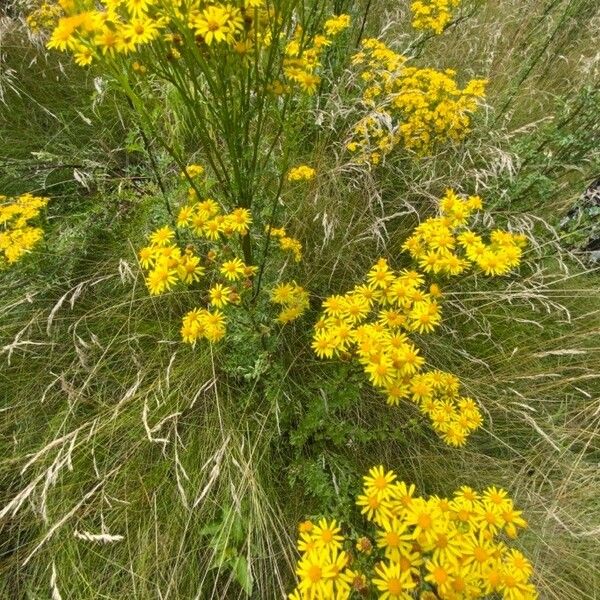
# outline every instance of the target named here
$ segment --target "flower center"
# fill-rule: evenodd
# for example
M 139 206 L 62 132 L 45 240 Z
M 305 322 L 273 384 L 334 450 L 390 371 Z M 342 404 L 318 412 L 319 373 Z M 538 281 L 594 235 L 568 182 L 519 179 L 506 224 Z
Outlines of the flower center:
M 401 581 L 397 578 L 392 578 L 388 580 L 388 591 L 392 594 L 399 594 L 402 590 L 402 586 Z

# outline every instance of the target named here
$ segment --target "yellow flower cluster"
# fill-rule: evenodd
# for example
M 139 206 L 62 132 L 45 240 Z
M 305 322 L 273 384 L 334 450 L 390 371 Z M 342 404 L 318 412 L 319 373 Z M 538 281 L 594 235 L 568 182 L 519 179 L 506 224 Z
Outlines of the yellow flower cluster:
M 331 45 L 333 38 L 350 26 L 350 16 L 342 14 L 327 20 L 324 24 L 325 34 L 315 35 L 310 44 L 306 43 L 306 34 L 301 26 L 297 26 L 293 37 L 287 44 L 285 48 L 285 58 L 283 64 L 285 77 L 292 83 L 299 85 L 302 90 L 310 94 L 315 92 L 321 80 L 317 72 L 321 65 L 320 58 L 324 48 Z
M 198 164 L 190 164 L 185 167 L 184 171 L 180 175 L 183 180 L 186 176 L 192 179 L 199 177 L 204 174 L 205 170 L 203 166 Z
M 239 207 L 226 214 L 214 199 L 194 200 L 197 196 L 194 189 L 188 188 L 189 201 L 181 207 L 176 218 L 176 226 L 180 233 L 167 226 L 159 228 L 150 234 L 148 245 L 140 249 L 138 255 L 140 265 L 145 271 L 146 285 L 151 295 L 158 295 L 170 290 L 179 283 L 190 285 L 206 281 L 204 288 L 205 308 L 195 308 L 187 313 L 182 320 L 181 335 L 184 342 L 194 344 L 202 338 L 212 343 L 220 341 L 227 333 L 227 310 L 231 307 L 239 307 L 244 293 L 253 290 L 252 279 L 259 268 L 245 264 L 235 253 L 236 239 L 240 242 L 248 235 L 252 219 L 249 209 Z M 282 307 L 277 319 L 282 324 L 289 323 L 302 315 L 309 306 L 308 293 L 294 282 L 278 284 L 272 291 L 271 300 Z M 292 254 L 297 262 L 301 259 L 302 246 L 299 241 L 286 235 L 285 228 L 266 228 L 278 241 L 281 249 Z M 195 244 L 188 244 L 182 250 L 175 238 L 181 234 L 192 234 L 194 241 L 208 244 L 203 259 L 194 252 Z M 199 177 L 205 172 L 202 165 L 190 164 L 181 175 L 193 178 Z
M 432 597 L 449 600 L 501 597 L 506 600 L 535 600 L 539 595 L 530 580 L 533 573 L 532 563 L 518 550 L 509 547 L 505 540 L 517 538 L 518 530 L 526 527 L 527 523 L 505 490 L 492 485 L 480 493 L 467 486 L 459 488 L 451 498 L 432 496 L 428 499 L 415 495 L 415 486 L 397 480 L 395 473 L 380 466 L 371 469 L 363 479 L 363 489 L 356 502 L 365 518 L 375 526 L 373 539 L 362 535 L 356 542 L 357 555 L 353 556 L 337 522 L 323 519 L 316 524 L 308 520 L 300 524 L 298 547 L 302 553 L 296 572 L 299 580 L 296 590 L 288 597 L 292 600 L 335 600 L 348 598 L 353 590 L 366 597 L 372 589 L 381 600 L 412 600 L 418 590 L 421 598 Z
M 479 99 L 483 98 L 486 81 L 474 79 L 468 82 L 464 89 L 460 89 L 455 78 L 456 72 L 449 69 L 442 72 L 434 69 L 406 66 L 407 58 L 396 53 L 379 40 L 367 38 L 362 45 L 362 50 L 353 57 L 353 63 L 362 69 L 361 79 L 366 83 L 362 96 L 362 103 L 367 113 L 353 128 L 347 148 L 356 155 L 358 162 L 376 164 L 399 144 L 420 155 L 428 154 L 437 142 L 462 140 L 469 131 L 470 116 L 477 108 Z
M 245 265 L 237 256 L 217 262 L 217 251 L 212 250 L 207 253 L 205 265 L 201 264 L 200 257 L 194 254 L 192 247 L 188 246 L 183 253 L 173 241 L 175 233 L 170 227 L 163 227 L 150 234 L 150 244 L 139 251 L 140 265 L 147 270 L 146 283 L 151 294 L 157 295 L 169 290 L 179 281 L 188 285 L 198 282 L 205 274 L 207 268 L 211 267 L 215 275 L 221 277 L 231 285 L 215 284 L 208 290 L 208 301 L 213 311 L 202 309 L 195 309 L 186 314 L 183 319 L 181 332 L 182 338 L 185 342 L 193 344 L 199 339 L 205 338 L 211 342 L 216 342 L 223 338 L 226 332 L 226 318 L 220 310 L 231 304 L 239 304 L 241 293 L 251 287 L 250 278 L 256 273 L 257 267 Z M 212 240 L 218 239 L 221 235 L 230 236 L 236 233 L 246 235 L 251 214 L 245 209 L 236 209 L 228 215 L 218 215 L 219 207 L 213 200 L 207 200 L 181 209 L 178 220 L 178 227 L 183 228 L 190 227 L 196 235 Z
M 316 173 L 315 169 L 309 166 L 305 165 L 300 165 L 293 168 L 288 172 L 287 177 L 288 181 L 309 181 L 315 178 Z
M 182 229 L 189 229 L 197 236 L 212 240 L 218 240 L 223 236 L 227 238 L 237 234 L 243 236 L 248 233 L 248 229 L 252 221 L 250 211 L 244 208 L 237 208 L 228 214 L 222 214 L 219 205 L 211 198 L 206 200 L 182 207 L 177 218 L 177 226 Z
M 344 539 L 340 533 L 341 529 L 335 520 L 329 521 L 322 519 L 315 524 L 310 521 L 306 521 L 300 524 L 299 529 L 298 549 L 302 553 L 297 565 L 296 572 L 298 579 L 298 584 L 295 590 L 288 596 L 289 600 L 345 600 L 349 598 L 358 574 L 349 568 L 349 555 L 342 547 Z
M 504 275 L 520 264 L 523 246 L 527 243 L 525 236 L 496 229 L 490 233 L 490 243 L 486 243 L 481 236 L 470 230 L 467 226 L 468 219 L 474 211 L 482 208 L 482 200 L 477 196 L 471 196 L 465 199 L 459 197 L 454 191 L 449 189 L 440 202 L 440 216 L 428 219 L 419 225 L 403 247 L 418 263 L 422 271 L 435 274 L 460 275 L 476 264 L 485 274 L 493 276 Z
M 191 0 L 184 2 L 177 0 L 85 0 L 59 0 L 64 13 L 52 31 L 47 47 L 73 53 L 76 63 L 83 66 L 99 61 L 111 60 L 117 55 L 128 55 L 139 52 L 143 47 L 156 42 L 158 56 L 168 56 L 170 60 L 182 58 L 182 47 L 192 39 L 194 45 L 201 45 L 208 49 L 226 46 L 235 54 L 245 59 L 254 58 L 257 50 L 272 48 L 274 31 L 280 36 L 283 52 L 283 71 L 288 82 L 309 93 L 314 92 L 321 80 L 317 72 L 321 65 L 319 59 L 323 48 L 331 44 L 332 39 L 351 24 L 349 15 L 340 15 L 324 21 L 324 34 L 308 36 L 299 23 L 290 38 L 285 29 L 277 25 L 280 16 L 273 6 L 264 0 L 243 0 L 236 6 L 230 2 Z M 269 86 L 270 91 L 280 94 L 288 92 L 288 86 L 278 80 Z M 166 42 L 169 51 L 163 51 Z
M 194 344 L 200 339 L 205 339 L 212 343 L 220 341 L 226 334 L 226 320 L 224 314 L 218 309 L 213 310 L 212 312 L 206 309 L 194 309 L 186 314 L 183 318 L 181 332 L 182 339 L 187 343 Z
M 30 221 L 36 218 L 47 204 L 48 199 L 26 193 L 12 199 L 0 194 L 0 267 L 15 262 L 32 249 L 43 236 L 43 229 L 30 225 Z
M 202 40 L 208 45 L 224 42 L 232 46 L 236 42 L 236 38 L 244 30 L 244 20 L 241 11 L 229 4 L 204 5 L 202 9 L 202 4 L 198 4 L 197 9 L 189 14 L 189 25 L 194 31 L 197 36 L 201 36 Z
M 403 246 L 417 261 L 421 271 L 405 270 L 398 273 L 391 269 L 386 259 L 381 258 L 368 273 L 366 281 L 344 295 L 332 295 L 323 302 L 323 314 L 316 324 L 312 347 L 320 359 L 355 355 L 373 386 L 381 390 L 390 405 L 397 405 L 403 399 L 411 400 L 430 421 L 433 428 L 447 444 L 458 447 L 465 444 L 469 435 L 483 424 L 479 406 L 470 398 L 459 394 L 459 380 L 452 374 L 437 370 L 424 371 L 425 360 L 409 336 L 416 333 L 423 334 L 433 332 L 441 324 L 440 290 L 437 284 L 427 285 L 424 274 L 459 275 L 474 263 L 488 275 L 501 275 L 519 264 L 525 237 L 500 230 L 491 231 L 491 244 L 485 244 L 480 237 L 465 226 L 473 211 L 482 207 L 481 198 L 474 196 L 462 199 L 449 189 L 441 201 L 441 216 L 429 219 L 420 225 Z
M 63 12 L 61 7 L 54 2 L 43 1 L 40 5 L 27 15 L 26 22 L 28 26 L 33 33 L 38 33 L 42 31 L 45 31 L 53 27 Z
M 411 3 L 412 19 L 412 25 L 415 29 L 430 30 L 436 34 L 441 34 L 449 23 L 452 17 L 452 13 L 460 5 L 460 0 L 416 0 Z
M 194 254 L 191 248 L 182 253 L 178 246 L 173 241 L 175 233 L 170 227 L 165 226 L 153 232 L 149 237 L 150 244 L 139 251 L 138 256 L 140 264 L 147 271 L 146 282 L 149 292 L 153 295 L 158 295 L 170 290 L 178 281 L 188 284 L 198 281 L 203 274 L 205 269 L 200 264 L 200 258 Z
M 300 241 L 287 235 L 284 227 L 277 228 L 266 226 L 266 232 L 278 239 L 279 248 L 285 252 L 291 253 L 294 257 L 295 262 L 300 262 L 302 258 L 302 245 Z
M 324 24 L 324 30 L 327 35 L 333 36 L 337 35 L 343 31 L 350 27 L 351 21 L 350 16 L 346 14 L 341 14 L 328 19 Z
M 369 475 L 364 477 L 363 493 L 357 498 L 357 504 L 367 519 L 376 525 L 376 544 L 385 558 L 375 568 L 372 582 L 382 599 L 410 599 L 415 588 L 430 584 L 440 599 L 478 598 L 500 593 L 505 600 L 533 600 L 538 597 L 535 588 L 529 581 L 533 571 L 531 563 L 520 551 L 508 547 L 501 537 L 516 538 L 519 529 L 527 525 L 505 490 L 492 486 L 480 493 L 465 485 L 456 491 L 451 499 L 433 496 L 428 499 L 415 495 L 415 486 L 397 480 L 396 475 L 380 466 L 370 470 Z
M 298 318 L 306 311 L 309 306 L 309 294 L 305 289 L 293 282 L 291 283 L 279 283 L 271 292 L 271 301 L 283 307 L 277 318 L 280 323 L 285 324 Z
M 469 434 L 481 425 L 482 419 L 477 405 L 470 398 L 460 396 L 458 379 L 453 375 L 440 371 L 423 372 L 425 360 L 406 334 L 412 332 L 427 333 L 432 331 L 441 323 L 441 311 L 437 300 L 440 296 L 439 288 L 434 284 L 427 290 L 423 276 L 416 271 L 403 271 L 397 274 L 390 268 L 386 260 L 381 258 L 368 274 L 367 281 L 344 295 L 333 295 L 323 302 L 324 314 L 316 324 L 312 347 L 319 358 L 330 358 L 350 353 L 355 355 L 373 385 L 384 393 L 388 404 L 394 406 L 404 399 L 413 401 L 422 413 L 429 418 L 433 427 L 446 443 L 455 446 L 464 445 Z
M 147 270 L 146 283 L 151 294 L 156 295 L 169 290 L 179 281 L 188 285 L 197 282 L 206 275 L 206 270 L 211 268 L 213 276 L 222 278 L 227 284 L 215 283 L 208 290 L 208 303 L 212 311 L 205 309 L 195 309 L 184 315 L 181 331 L 182 338 L 185 342 L 193 344 L 199 339 L 205 338 L 211 342 L 216 342 L 223 338 L 226 332 L 226 319 L 221 310 L 230 305 L 239 304 L 242 293 L 251 287 L 250 278 L 256 273 L 257 267 L 246 265 L 237 257 L 217 261 L 217 253 L 214 249 L 207 253 L 205 264 L 201 264 L 200 256 L 195 255 L 190 245 L 183 253 L 173 241 L 175 233 L 170 227 L 163 227 L 150 234 L 150 244 L 139 252 L 140 265 Z M 216 207 L 211 200 L 192 206 L 195 216 L 207 206 Z M 212 240 L 212 229 L 206 230 L 202 227 L 194 230 Z M 236 209 L 229 217 L 236 212 L 245 209 Z M 249 214 L 246 219 L 246 226 L 249 221 Z M 233 229 L 229 228 L 229 232 L 233 233 Z
M 168 32 L 184 30 L 194 35 L 195 41 L 209 46 L 224 43 L 231 46 L 248 37 L 244 26 L 247 16 L 252 23 L 252 16 L 247 14 L 265 3 L 250 0 L 239 8 L 227 3 L 206 4 L 203 0 L 194 0 L 184 3 L 174 0 L 103 0 L 95 3 L 90 0 L 58 0 L 65 13 L 52 32 L 48 47 L 73 52 L 77 63 L 83 65 L 119 54 L 127 55 L 138 51 L 141 47 L 160 39 L 173 44 L 170 55 L 174 58 L 180 56 L 177 45 L 183 43 L 182 37 Z

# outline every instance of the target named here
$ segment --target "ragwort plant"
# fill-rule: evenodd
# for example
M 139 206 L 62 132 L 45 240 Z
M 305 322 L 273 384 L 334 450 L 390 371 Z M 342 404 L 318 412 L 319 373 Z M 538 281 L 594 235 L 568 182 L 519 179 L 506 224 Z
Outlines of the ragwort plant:
M 29 252 L 39 243 L 43 236 L 43 228 L 31 224 L 39 215 L 48 202 L 47 198 L 26 193 L 14 198 L 9 198 L 0 194 L 0 269 L 16 262 Z
M 439 281 L 426 282 L 427 277 L 455 277 L 463 275 L 474 266 L 489 276 L 504 275 L 519 265 L 526 238 L 521 234 L 515 234 L 497 229 L 491 232 L 489 243 L 468 227 L 468 221 L 474 211 L 482 208 L 482 201 L 477 195 L 462 199 L 449 189 L 440 201 L 440 216 L 426 219 L 405 242 L 403 248 L 417 263 L 417 270 L 404 270 L 397 274 L 382 257 L 367 274 L 366 282 L 344 295 L 332 295 L 323 302 L 324 314 L 316 324 L 313 348 L 320 358 L 338 357 L 344 354 L 355 354 L 372 384 L 383 392 L 389 405 L 395 406 L 403 399 L 411 399 L 429 419 L 434 429 L 451 446 L 463 446 L 470 433 L 480 427 L 483 417 L 474 399 L 459 394 L 459 380 L 452 374 L 437 370 L 423 371 L 425 361 L 410 335 L 432 333 L 441 323 L 441 309 L 438 301 L 442 296 Z
M 308 308 L 308 294 L 298 284 L 279 279 L 286 261 L 299 262 L 303 246 L 281 226 L 286 184 L 309 182 L 315 177 L 315 169 L 305 164 L 289 169 L 290 142 L 284 134 L 287 114 L 309 110 L 324 73 L 323 53 L 339 42 L 351 23 L 347 15 L 330 16 L 321 3 L 244 1 L 236 4 L 156 0 L 106 0 L 100 3 L 72 0 L 59 0 L 60 10 L 46 11 L 47 21 L 55 20 L 48 47 L 70 52 L 79 66 L 96 68 L 128 97 L 145 134 L 160 144 L 180 170 L 177 213 L 165 189 L 163 194 L 172 222 L 154 231 L 138 255 L 150 294 L 156 296 L 188 285 L 201 305 L 186 314 L 181 325 L 182 340 L 193 344 L 203 338 L 213 345 L 226 338 L 228 321 L 235 321 L 260 295 L 264 278 L 271 302 L 283 307 L 276 319 L 283 324 L 297 318 Z M 440 371 L 419 373 L 422 361 L 408 337 L 428 333 L 440 323 L 438 282 L 425 286 L 423 274 L 411 270 L 396 275 L 383 258 L 369 274 L 367 283 L 340 300 L 326 300 L 326 319 L 319 321 L 316 348 L 326 357 L 344 353 L 355 343 L 372 380 L 395 403 L 409 395 L 431 419 L 437 431 L 452 445 L 461 446 L 482 419 L 475 402 L 458 394 L 458 378 Z M 495 490 L 470 495 L 473 513 L 464 523 L 449 501 L 415 499 L 415 504 L 433 513 L 436 525 L 424 532 L 420 517 L 394 503 L 400 498 L 385 490 L 374 496 L 371 484 L 366 491 L 383 509 L 359 502 L 381 530 L 376 534 L 390 563 L 375 566 L 372 581 L 381 598 L 411 598 L 419 585 L 435 589 L 439 597 L 455 597 L 461 584 L 474 596 L 501 590 L 510 599 L 535 597 L 527 581 L 530 569 L 524 558 L 518 562 L 528 573 L 511 584 L 506 566 L 512 555 L 494 537 L 502 528 L 511 536 L 509 512 L 516 528 L 521 519 Z M 367 84 L 359 104 L 377 114 L 362 118 L 350 133 L 348 151 L 358 152 L 359 162 L 374 166 L 397 146 L 419 155 L 430 151 L 433 144 L 464 139 L 485 84 L 476 79 L 460 90 L 453 73 L 413 67 L 383 43 L 369 38 L 354 59 L 355 66 L 363 65 L 363 79 Z M 519 264 L 522 237 L 496 229 L 488 242 L 465 226 L 470 212 L 480 207 L 476 196 L 463 200 L 450 191 L 442 201 L 442 215 L 419 226 L 404 248 L 427 276 L 458 276 L 473 266 L 490 275 L 504 275 Z M 326 522 L 304 528 L 313 536 L 305 540 L 297 598 L 346 598 L 351 592 L 348 557 L 340 550 L 337 526 Z M 178 96 L 182 120 L 193 128 L 210 181 L 202 183 L 203 168 L 193 163 L 180 141 L 164 135 L 147 105 L 163 98 L 165 87 Z M 464 547 L 454 553 L 435 550 L 433 535 L 464 539 Z M 449 20 L 445 12 L 431 23 L 413 25 L 441 32 Z M 402 552 L 387 548 L 393 533 L 405 536 Z M 362 329 L 357 324 L 376 309 L 377 321 Z M 405 353 L 391 358 L 389 373 L 383 373 L 383 354 Z M 354 591 L 361 592 L 368 581 L 356 573 Z M 247 570 L 237 581 L 251 594 Z M 485 582 L 488 566 L 497 576 L 493 585 Z M 404 552 L 415 561 L 404 574 Z M 392 481 L 395 475 L 376 472 L 372 477 Z M 240 554 L 224 547 L 236 560 L 228 563 L 233 570 Z M 476 559 L 473 538 L 481 545 Z M 274 265 L 266 279 L 266 263 Z M 181 493 L 180 469 L 175 472 Z M 370 82 L 369 68 L 377 73 Z M 150 440 L 156 431 L 147 427 Z
M 214 241 L 237 234 L 242 256 L 230 258 L 245 278 L 252 288 L 251 301 L 258 297 L 273 237 L 277 237 L 280 247 L 294 250 L 298 261 L 300 243 L 285 235 L 278 235 L 277 215 L 285 183 L 313 179 L 315 170 L 304 164 L 289 170 L 288 157 L 291 141 L 284 136 L 286 116 L 290 110 L 306 110 L 321 81 L 322 57 L 350 25 L 350 15 L 340 14 L 327 18 L 326 7 L 289 0 L 271 5 L 260 0 L 247 0 L 238 4 L 149 0 L 107 1 L 99 5 L 83 0 L 60 0 L 62 12 L 51 31 L 48 47 L 71 53 L 80 66 L 94 65 L 126 95 L 139 118 L 144 140 L 156 171 L 156 162 L 151 153 L 149 136 L 157 140 L 175 161 L 189 186 L 189 198 L 199 203 L 183 207 L 176 219 L 164 185 L 157 174 L 169 214 L 180 228 L 195 220 L 192 231 Z M 483 92 L 483 82 L 474 80 L 461 92 L 450 74 L 404 65 L 406 60 L 376 40 L 367 40 L 353 60 L 356 65 L 364 65 L 363 79 L 371 83 L 362 96 L 367 107 L 381 94 L 385 108 L 377 107 L 378 120 L 396 110 L 388 136 L 372 128 L 379 121 L 372 116 L 363 118 L 353 130 L 364 138 L 347 146 L 354 151 L 360 146 L 362 159 L 377 164 L 381 155 L 400 142 L 406 149 L 425 152 L 436 136 L 443 140 L 457 140 L 466 135 L 469 118 Z M 203 196 L 179 141 L 167 139 L 157 127 L 146 103 L 157 98 L 156 87 L 168 87 L 176 93 L 183 120 L 196 125 L 192 127 L 220 195 L 219 203 Z M 155 241 L 141 253 L 142 267 L 148 268 L 147 281 L 151 294 L 168 291 L 178 279 L 187 284 L 195 285 L 205 268 L 191 249 L 175 248 L 169 238 Z M 225 335 L 224 318 L 219 309 L 239 302 L 241 292 L 217 282 L 210 290 L 210 304 L 216 312 L 189 312 L 184 319 L 183 338 L 192 343 L 204 335 L 208 319 L 208 340 L 219 341 Z M 285 303 L 283 321 L 291 321 L 307 307 L 306 294 L 298 287 L 299 300 Z M 37 27 L 56 16 L 45 5 L 29 20 Z M 214 248 L 206 255 L 213 261 Z M 229 212 L 221 216 L 219 205 Z M 282 300 L 281 290 L 273 297 Z M 376 143 L 377 151 L 366 148 Z
M 303 521 L 299 526 L 298 550 L 302 553 L 297 565 L 298 586 L 289 596 L 289 600 L 320 599 L 344 600 L 349 598 L 372 597 L 373 591 L 381 600 L 410 600 L 417 594 L 421 600 L 452 600 L 481 598 L 500 593 L 505 600 L 533 600 L 538 597 L 535 587 L 530 581 L 533 571 L 532 563 L 518 550 L 508 544 L 527 523 L 505 490 L 492 485 L 480 493 L 468 486 L 456 490 L 451 498 L 432 496 L 428 499 L 416 495 L 415 485 L 399 481 L 395 473 L 380 467 L 373 467 L 363 479 L 363 491 L 355 500 L 362 515 L 371 524 L 370 528 L 361 527 L 354 535 L 344 536 L 336 520 Z
M 225 337 L 227 322 L 225 312 L 235 308 L 250 311 L 249 303 L 253 300 L 253 285 L 252 280 L 259 270 L 257 266 L 246 265 L 238 254 L 242 256 L 243 242 L 249 234 L 252 219 L 248 209 L 238 208 L 227 214 L 222 215 L 220 205 L 211 198 L 200 201 L 192 201 L 196 196 L 195 188 L 189 188 L 187 196 L 192 199 L 180 208 L 176 221 L 177 233 L 189 233 L 185 247 L 181 249 L 175 239 L 175 231 L 167 226 L 158 229 L 149 236 L 150 245 L 141 249 L 138 256 L 141 267 L 147 270 L 146 284 L 151 295 L 159 295 L 172 289 L 178 283 L 198 288 L 206 281 L 211 282 L 204 299 L 211 310 L 196 308 L 188 312 L 183 318 L 181 332 L 182 340 L 193 345 L 201 338 L 216 343 Z M 297 284 L 281 282 L 271 292 L 272 302 L 283 307 L 276 320 L 283 324 L 290 322 L 301 316 L 308 306 L 308 293 Z M 285 229 L 267 227 L 266 234 L 279 240 L 278 248 L 282 256 L 291 255 L 295 263 L 302 259 L 302 246 L 299 241 L 286 235 Z M 190 177 L 198 177 L 204 171 L 200 165 L 188 165 L 184 173 Z M 200 257 L 196 252 L 204 245 L 204 256 Z
M 153 121 L 146 102 L 157 97 L 156 86 L 168 86 L 179 98 L 184 121 L 192 125 L 193 133 L 229 208 L 265 209 L 261 190 L 273 190 L 268 199 L 274 214 L 287 170 L 285 142 L 280 152 L 287 113 L 305 106 L 305 96 L 315 92 L 320 81 L 321 55 L 351 23 L 348 15 L 340 15 L 325 19 L 325 6 L 307 6 L 297 0 L 288 0 L 272 4 L 257 0 L 249 0 L 235 4 L 164 0 L 122 2 L 111 0 L 100 4 L 99 11 L 93 2 L 72 2 L 63 0 L 60 4 L 65 12 L 52 31 L 47 47 L 70 52 L 79 65 L 95 65 L 127 95 L 146 133 L 156 139 L 183 170 L 188 161 L 180 145 L 167 139 Z M 251 236 L 244 240 L 244 259 L 247 264 L 254 262 Z M 280 174 L 273 176 L 271 168 L 277 150 Z

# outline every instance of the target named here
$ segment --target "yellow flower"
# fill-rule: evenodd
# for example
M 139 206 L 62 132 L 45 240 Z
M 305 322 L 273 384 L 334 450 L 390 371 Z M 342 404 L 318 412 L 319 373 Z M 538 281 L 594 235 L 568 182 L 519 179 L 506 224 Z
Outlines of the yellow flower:
M 287 177 L 288 181 L 308 181 L 314 179 L 316 173 L 315 169 L 306 165 L 300 165 L 293 168 L 288 172 Z
M 271 295 L 271 300 L 276 303 L 285 305 L 290 303 L 293 299 L 293 295 L 295 290 L 295 285 L 288 283 L 280 283 L 272 290 Z
M 233 43 L 234 35 L 243 29 L 243 22 L 239 10 L 231 7 L 213 6 L 209 6 L 193 19 L 192 25 L 197 35 L 201 36 L 206 44 L 210 45 L 214 42 L 219 43 L 224 42 L 229 43 Z
M 156 248 L 151 246 L 149 247 L 144 247 L 139 251 L 138 256 L 141 266 L 146 269 L 150 268 L 154 263 L 156 256 Z
M 395 472 L 391 471 L 386 472 L 381 464 L 380 466 L 370 469 L 369 474 L 363 477 L 363 485 L 366 493 L 373 493 L 377 494 L 382 498 L 386 498 L 390 496 L 391 492 L 391 485 L 396 478 Z
M 165 246 L 170 243 L 174 236 L 174 231 L 170 227 L 166 226 L 156 230 L 150 236 L 150 242 L 152 246 Z
M 249 210 L 244 208 L 236 208 L 231 214 L 227 216 L 227 220 L 232 230 L 242 235 L 247 234 L 249 226 L 252 222 L 251 215 Z
M 365 367 L 365 371 L 369 376 L 370 380 L 375 386 L 384 388 L 393 381 L 394 375 L 394 369 L 391 360 L 387 356 L 382 356 L 370 363 Z
M 380 600 L 410 600 L 412 597 L 412 590 L 417 586 L 408 571 L 402 571 L 400 564 L 392 562 L 388 564 L 382 563 L 375 568 L 375 576 L 372 581 L 380 592 L 379 596 Z
M 200 176 L 204 174 L 205 170 L 203 166 L 199 164 L 190 164 L 185 167 L 184 171 L 180 175 L 181 178 L 185 178 L 187 174 L 187 176 L 192 179 Z
M 177 227 L 183 228 L 189 226 L 194 213 L 192 206 L 183 206 L 180 210 L 178 214 L 177 221 Z
M 193 309 L 184 316 L 182 320 L 181 335 L 184 342 L 192 344 L 195 344 L 198 339 L 204 337 L 206 333 L 206 319 L 207 311 L 203 309 Z
M 162 264 L 158 264 L 147 275 L 146 283 L 151 295 L 157 295 L 169 290 L 177 281 L 176 274 L 177 274 L 176 270 L 170 268 L 166 265 Z
M 210 303 L 218 308 L 223 308 L 231 302 L 230 297 L 232 293 L 232 289 L 228 287 L 221 284 L 215 284 L 209 291 Z
M 323 551 L 304 554 L 298 564 L 296 571 L 299 581 L 298 587 L 303 597 L 318 598 L 333 598 L 333 584 L 332 579 L 334 574 L 334 570 L 328 559 L 327 551 Z
M 468 567 L 474 572 L 480 574 L 485 568 L 490 559 L 494 556 L 495 548 L 493 542 L 481 531 L 477 534 L 471 533 L 466 537 L 463 547 L 463 562 L 464 566 Z
M 203 233 L 208 239 L 213 240 L 217 240 L 223 230 L 223 224 L 222 217 L 218 218 L 211 219 L 205 222 L 203 229 Z
M 76 64 L 80 66 L 86 66 L 92 63 L 93 58 L 94 54 L 92 49 L 86 46 L 82 45 L 78 45 L 74 54 L 74 59 Z
M 317 548 L 328 550 L 332 550 L 337 548 L 341 548 L 341 543 L 344 539 L 340 534 L 341 529 L 337 524 L 336 519 L 329 522 L 325 519 L 321 519 L 313 528 L 311 533 L 312 537 L 316 542 Z
M 156 3 L 156 0 L 125 0 L 125 2 L 127 9 L 132 16 L 137 16 L 147 12 L 150 6 Z
M 335 337 L 329 330 L 322 330 L 315 333 L 311 346 L 319 358 L 330 358 L 333 356 L 336 345 Z
M 412 538 L 404 521 L 396 518 L 382 520 L 382 526 L 378 534 L 377 546 L 384 549 L 385 557 L 395 562 L 399 562 L 401 556 L 410 552 L 413 544 Z
M 114 30 L 107 26 L 100 29 L 94 40 L 96 45 L 99 47 L 103 55 L 111 55 L 121 46 L 121 36 Z
M 532 576 L 533 568 L 530 561 L 518 550 L 514 549 L 509 549 L 504 560 L 504 564 L 506 571 L 512 574 L 518 582 L 525 582 Z
M 122 29 L 122 35 L 127 37 L 132 45 L 146 44 L 157 38 L 159 34 L 159 30 L 156 22 L 146 17 L 139 17 L 134 19 Z
M 50 39 L 47 44 L 47 47 L 51 49 L 57 49 L 61 51 L 74 50 L 77 46 L 78 42 L 75 34 L 81 22 L 81 20 L 77 14 L 76 16 L 62 17 L 53 31 Z
M 448 595 L 451 591 L 450 585 L 451 583 L 451 572 L 454 570 L 450 564 L 442 563 L 437 560 L 427 561 L 426 566 L 428 573 L 424 579 L 428 582 L 436 586 L 439 595 L 443 597 Z
M 334 36 L 346 29 L 350 26 L 350 16 L 346 14 L 340 14 L 325 21 L 324 26 L 324 30 L 327 35 Z
M 298 525 L 298 529 L 299 533 L 310 533 L 313 529 L 314 525 L 311 520 L 307 520 L 302 522 Z
M 207 312 L 204 319 L 205 330 L 205 337 L 211 342 L 219 342 L 226 334 L 225 319 L 224 315 L 220 311 L 216 310 L 213 312 Z
M 235 258 L 224 262 L 220 268 L 220 272 L 224 277 L 230 281 L 236 281 L 240 279 L 245 276 L 245 265 L 239 258 Z
M 189 284 L 199 281 L 204 272 L 204 268 L 199 264 L 200 260 L 199 257 L 187 254 L 179 261 L 178 274 L 180 278 L 184 283 Z
M 441 316 L 438 304 L 434 301 L 426 302 L 416 302 L 413 307 L 408 316 L 410 320 L 410 327 L 413 331 L 417 331 L 420 333 L 427 333 L 433 331 L 439 324 L 441 320 Z
M 406 508 L 405 521 L 408 525 L 414 526 L 412 533 L 413 538 L 417 540 L 420 544 L 431 544 L 434 539 L 436 534 L 443 528 L 444 518 L 442 514 L 436 506 L 420 498 L 413 500 Z
M 376 288 L 382 288 L 384 289 L 390 286 L 394 280 L 394 275 L 385 259 L 381 258 L 369 272 L 367 276 L 368 282 Z

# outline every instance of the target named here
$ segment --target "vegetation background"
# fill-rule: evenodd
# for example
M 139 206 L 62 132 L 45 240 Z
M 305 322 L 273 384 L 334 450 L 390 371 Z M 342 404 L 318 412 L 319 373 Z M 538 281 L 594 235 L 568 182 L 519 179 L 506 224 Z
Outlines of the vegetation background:
M 292 117 L 286 125 L 300 162 L 308 157 L 320 174 L 308 192 L 289 199 L 291 228 L 307 249 L 297 278 L 313 295 L 313 310 L 290 329 L 270 333 L 285 350 L 277 358 L 232 338 L 226 357 L 216 357 L 208 346 L 191 349 L 177 342 L 183 294 L 149 298 L 134 255 L 148 231 L 165 220 L 148 154 L 127 104 L 93 71 L 75 67 L 67 58 L 48 51 L 24 28 L 22 2 L 0 8 L 0 191 L 6 195 L 30 191 L 50 196 L 45 241 L 26 261 L 0 275 L 0 596 L 4 598 L 280 598 L 292 586 L 296 523 L 310 514 L 344 517 L 348 499 L 356 493 L 360 475 L 374 464 L 384 464 L 424 492 L 445 494 L 460 485 L 506 487 L 531 524 L 519 543 L 533 560 L 541 598 L 596 599 L 600 583 L 598 539 L 600 535 L 599 273 L 582 248 L 595 224 L 582 218 L 565 229 L 561 225 L 588 185 L 600 175 L 600 55 L 597 45 L 600 9 L 596 0 L 497 0 L 465 2 L 458 19 L 441 37 L 411 31 L 407 3 L 372 0 L 344 3 L 355 19 L 354 40 L 364 20 L 365 34 L 384 37 L 419 63 L 460 69 L 461 76 L 490 79 L 486 102 L 467 141 L 416 161 L 398 153 L 376 170 L 356 172 L 346 167 L 338 134 L 346 92 L 343 77 L 328 81 L 314 107 L 316 131 Z M 425 352 L 431 363 L 458 374 L 466 390 L 486 407 L 485 425 L 463 449 L 449 449 L 417 418 L 411 405 L 388 412 L 355 369 L 318 361 L 309 348 L 309 330 L 323 297 L 354 285 L 379 255 L 395 256 L 419 217 L 430 214 L 446 187 L 481 194 L 496 222 L 517 224 L 538 242 L 528 250 L 519 278 L 489 282 L 471 275 L 448 287 L 443 332 L 431 338 Z M 182 131 L 166 103 L 155 113 L 174 134 L 185 134 L 193 151 L 193 132 Z M 162 177 L 176 177 L 177 169 L 159 152 Z

